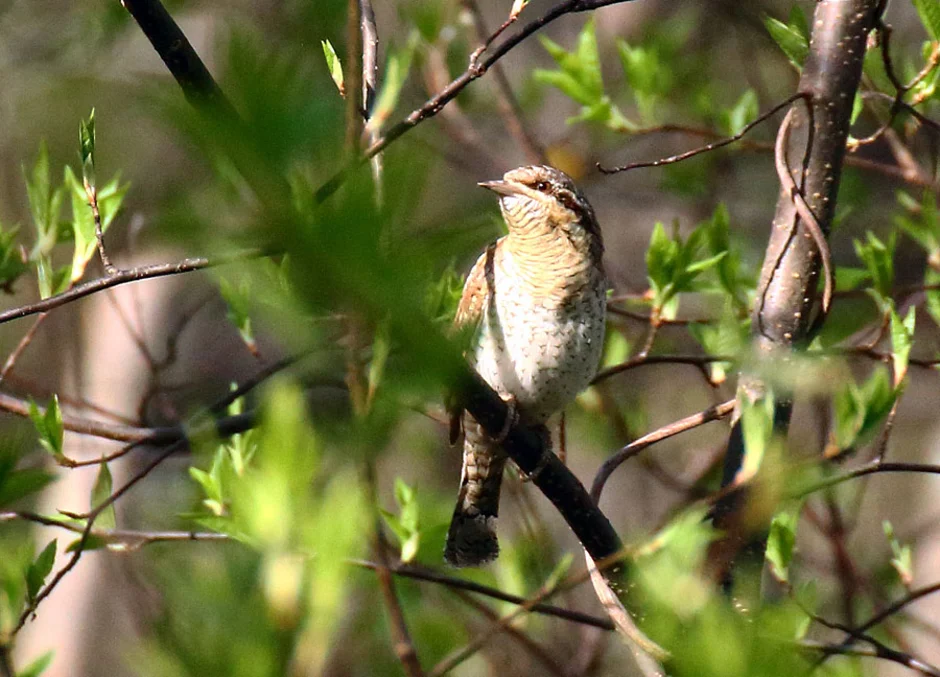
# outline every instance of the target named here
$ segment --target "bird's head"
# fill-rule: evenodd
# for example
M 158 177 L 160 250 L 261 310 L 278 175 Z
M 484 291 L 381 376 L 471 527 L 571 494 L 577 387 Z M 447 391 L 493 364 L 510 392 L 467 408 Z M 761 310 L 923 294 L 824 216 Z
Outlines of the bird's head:
M 603 249 L 600 230 L 592 207 L 570 177 L 562 171 L 546 166 L 524 166 L 507 172 L 501 180 L 482 182 L 478 185 L 496 192 L 499 196 L 501 210 L 511 234 L 536 234 L 540 232 L 561 232 L 576 247 L 586 246 L 599 256 Z

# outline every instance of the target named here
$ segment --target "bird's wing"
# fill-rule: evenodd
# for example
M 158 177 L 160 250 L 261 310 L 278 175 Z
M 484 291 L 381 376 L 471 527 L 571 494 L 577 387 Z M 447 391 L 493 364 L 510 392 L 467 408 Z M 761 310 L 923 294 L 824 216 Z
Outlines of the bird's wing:
M 489 246 L 472 267 L 466 279 L 453 323 L 454 334 L 466 345 L 470 345 L 479 327 L 489 290 L 489 278 L 492 274 L 499 240 Z M 455 444 L 459 438 L 462 430 L 462 408 L 456 402 L 456 398 L 450 396 L 448 400 L 448 409 L 450 424 L 450 443 Z

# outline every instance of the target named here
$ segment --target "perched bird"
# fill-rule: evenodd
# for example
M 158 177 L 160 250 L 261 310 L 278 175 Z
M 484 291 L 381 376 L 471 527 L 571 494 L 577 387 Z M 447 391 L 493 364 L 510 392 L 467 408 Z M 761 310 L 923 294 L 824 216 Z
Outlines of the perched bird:
M 455 328 L 474 332 L 467 357 L 483 378 L 506 400 L 521 419 L 531 425 L 544 424 L 551 415 L 563 409 L 593 379 L 599 363 L 605 330 L 607 280 L 602 266 L 603 242 L 593 209 L 571 178 L 557 169 L 545 166 L 527 166 L 508 171 L 501 180 L 478 184 L 497 193 L 509 234 L 492 243 L 472 268 L 465 283 L 455 319 Z M 488 436 L 468 412 L 451 411 L 451 443 L 458 441 L 461 427 L 464 432 L 463 461 L 459 496 L 446 541 L 445 560 L 453 566 L 477 566 L 496 559 L 499 549 L 495 530 L 502 473 L 507 457 L 498 440 Z

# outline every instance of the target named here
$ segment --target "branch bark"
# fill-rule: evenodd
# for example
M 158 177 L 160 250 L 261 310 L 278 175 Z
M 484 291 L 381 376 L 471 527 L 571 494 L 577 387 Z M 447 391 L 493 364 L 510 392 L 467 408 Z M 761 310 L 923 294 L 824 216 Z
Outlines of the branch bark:
M 758 286 L 752 318 L 752 334 L 757 353 L 768 359 L 786 359 L 790 351 L 808 341 L 814 327 L 812 312 L 817 303 L 817 289 L 825 246 L 818 243 L 820 233 L 828 239 L 833 219 L 854 98 L 859 85 L 868 36 L 876 24 L 884 3 L 877 0 L 818 0 L 815 10 L 811 40 L 797 91 L 804 99 L 793 104 L 781 129 L 782 156 L 791 175 L 795 162 L 802 162 L 802 171 L 796 173 L 797 192 L 782 184 Z M 757 401 L 766 395 L 769 387 L 759 375 L 742 373 L 739 380 L 735 421 L 726 457 L 723 486 L 735 484 L 745 456 L 739 418 L 742 401 Z M 740 496 L 730 491 L 715 509 L 716 523 L 728 527 L 741 504 Z M 783 432 L 789 425 L 791 405 L 787 395 L 778 393 L 774 427 Z M 807 207 L 816 221 L 807 225 L 799 214 Z M 730 530 L 729 538 L 745 540 L 748 536 Z M 825 316 L 821 309 L 816 322 Z

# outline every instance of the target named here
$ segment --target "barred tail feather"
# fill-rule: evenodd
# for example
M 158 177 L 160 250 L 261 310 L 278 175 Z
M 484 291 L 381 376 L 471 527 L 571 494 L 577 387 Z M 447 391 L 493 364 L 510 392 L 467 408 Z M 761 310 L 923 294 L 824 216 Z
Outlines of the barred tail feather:
M 444 558 L 450 564 L 457 567 L 479 566 L 495 560 L 499 552 L 499 547 L 495 529 L 498 514 L 500 490 L 503 470 L 507 459 L 505 452 L 486 438 L 480 426 L 468 416 L 466 420 L 466 432 L 460 492 L 448 533 L 445 547 Z

